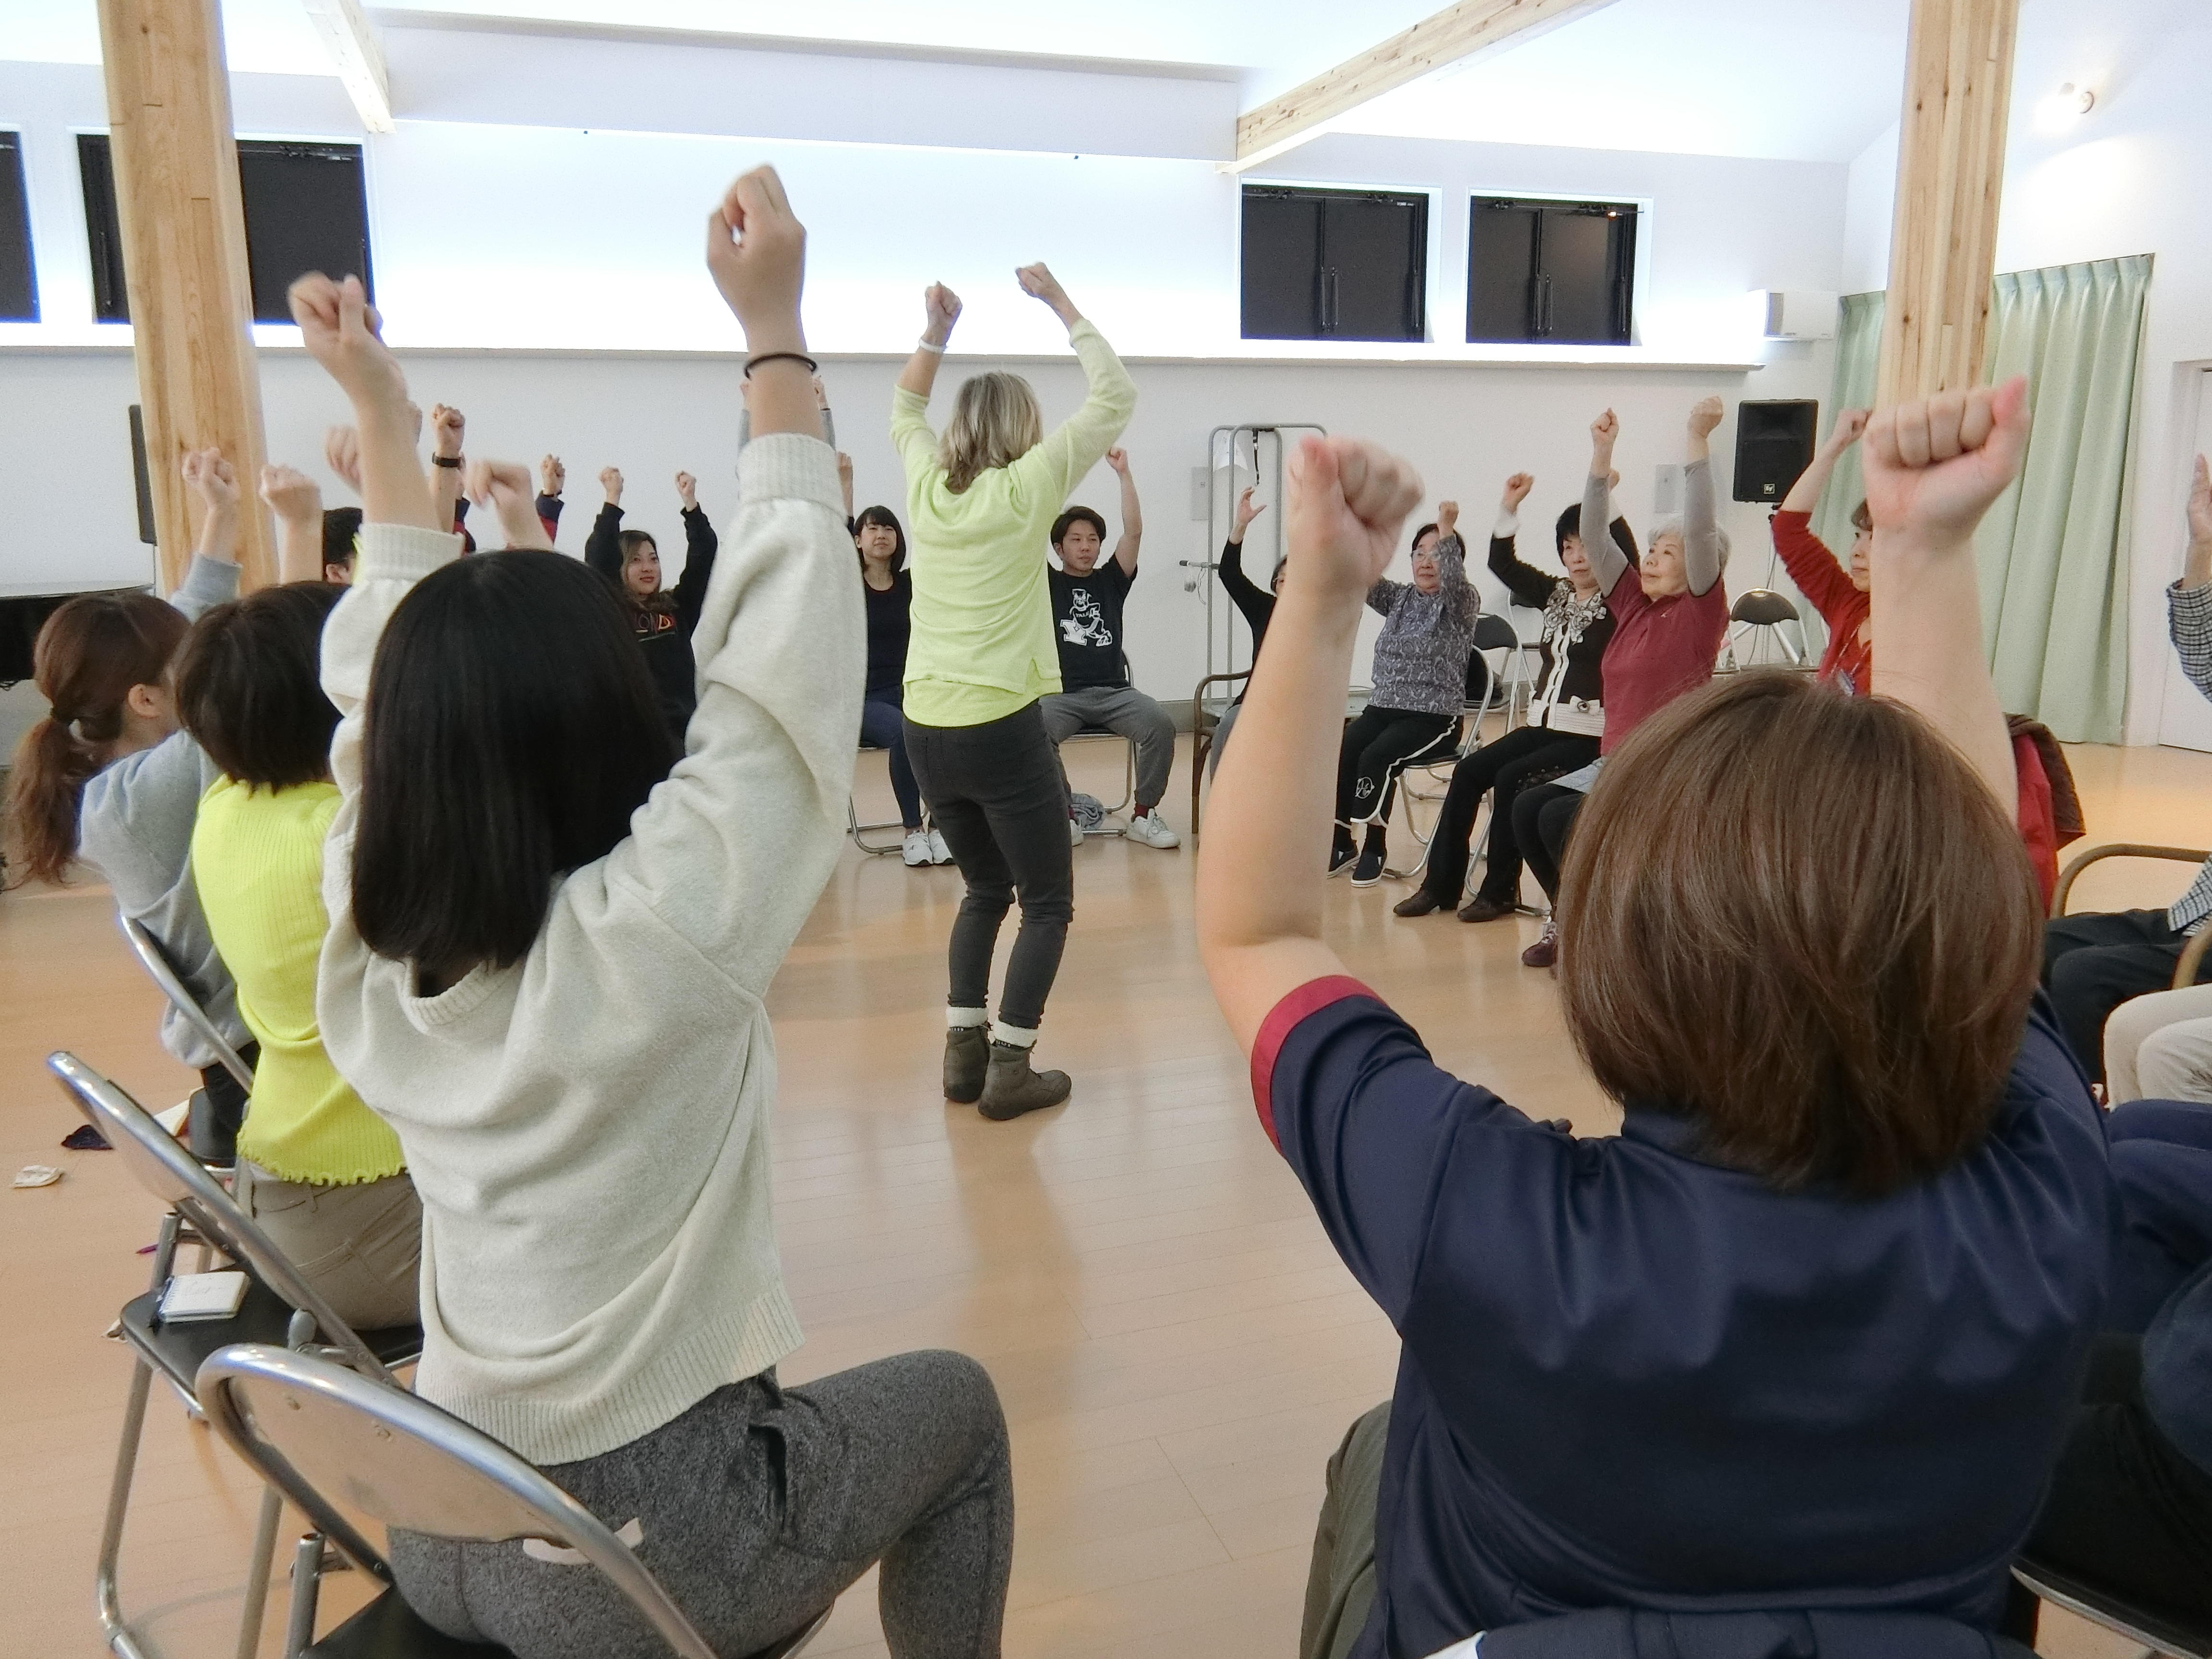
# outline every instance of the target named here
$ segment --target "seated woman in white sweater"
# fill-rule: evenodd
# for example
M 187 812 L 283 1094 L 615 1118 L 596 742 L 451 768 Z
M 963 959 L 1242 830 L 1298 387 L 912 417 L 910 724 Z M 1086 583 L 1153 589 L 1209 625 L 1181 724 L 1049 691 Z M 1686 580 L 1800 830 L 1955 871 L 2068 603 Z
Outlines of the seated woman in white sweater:
M 324 634 L 324 688 L 344 715 L 331 757 L 342 798 L 328 844 L 319 1016 L 332 1060 L 400 1137 L 423 1206 L 421 1394 L 516 1449 L 627 1536 L 718 1653 L 747 1654 L 798 1628 L 878 1561 L 889 1650 L 916 1659 L 985 1659 L 998 1653 L 1012 1529 L 1006 1426 L 988 1376 L 957 1354 L 906 1354 L 785 1390 L 774 1368 L 801 1340 L 779 1272 L 768 1176 L 775 1063 L 763 995 L 836 858 L 858 720 L 865 633 L 832 452 L 820 441 L 799 315 L 804 235 L 772 171 L 739 179 L 709 221 L 709 267 L 749 338 L 755 439 L 740 461 L 743 500 L 694 631 L 701 695 L 678 760 L 619 604 L 599 576 L 544 548 L 523 468 L 479 463 L 471 483 L 506 526 L 511 550 L 459 562 L 459 539 L 439 526 L 407 428 L 404 385 L 355 279 L 301 278 L 291 302 L 310 350 L 352 398 L 360 424 L 367 517 L 352 586 Z M 527 1659 L 660 1654 L 660 1644 L 599 1577 L 511 1543 L 465 1545 L 400 1534 L 392 1549 L 400 1588 L 422 1616 L 458 1638 L 496 1641 Z

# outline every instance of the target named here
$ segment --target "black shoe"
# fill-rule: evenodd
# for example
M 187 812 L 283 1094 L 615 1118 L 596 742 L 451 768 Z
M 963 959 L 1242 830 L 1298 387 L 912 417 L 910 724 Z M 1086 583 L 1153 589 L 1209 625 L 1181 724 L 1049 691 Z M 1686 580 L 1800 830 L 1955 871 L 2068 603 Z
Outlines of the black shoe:
M 983 1116 L 993 1121 L 1007 1121 L 1031 1111 L 1055 1106 L 1067 1100 L 1072 1091 L 1072 1081 L 1066 1073 L 1056 1071 L 1039 1073 L 1031 1069 L 1030 1049 L 994 1041 L 989 1046 L 988 1073 L 981 1091 L 979 1109 Z
M 1443 902 L 1424 886 L 1394 906 L 1394 914 L 1400 917 L 1416 918 L 1428 915 L 1443 908 Z
M 986 1026 L 948 1028 L 944 1063 L 944 1086 L 945 1099 L 962 1104 L 974 1104 L 984 1092 L 991 1047 Z
M 1357 850 L 1350 829 L 1340 823 L 1335 827 L 1333 844 L 1328 863 L 1328 874 L 1333 878 L 1351 866 L 1357 858 Z
M 1457 911 L 1458 919 L 1466 923 L 1479 923 L 1497 920 L 1514 914 L 1514 906 L 1510 902 L 1503 903 L 1479 893 Z
M 1387 833 L 1378 825 L 1370 827 L 1351 879 L 1354 887 L 1364 888 L 1376 884 L 1382 877 L 1386 859 Z

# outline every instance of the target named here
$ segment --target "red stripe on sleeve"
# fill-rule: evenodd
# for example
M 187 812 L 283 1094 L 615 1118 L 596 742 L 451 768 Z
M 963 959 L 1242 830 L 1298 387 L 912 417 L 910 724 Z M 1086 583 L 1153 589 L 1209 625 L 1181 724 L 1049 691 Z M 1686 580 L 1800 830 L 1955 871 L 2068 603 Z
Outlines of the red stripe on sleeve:
M 1338 1001 L 1358 996 L 1382 1000 L 1371 988 L 1349 975 L 1332 975 L 1306 982 L 1285 995 L 1273 1008 L 1263 1023 L 1250 1054 L 1252 1091 L 1260 1121 L 1272 1144 L 1279 1152 L 1279 1139 L 1275 1124 L 1271 1096 L 1273 1074 L 1282 1046 L 1292 1030 L 1309 1016 Z

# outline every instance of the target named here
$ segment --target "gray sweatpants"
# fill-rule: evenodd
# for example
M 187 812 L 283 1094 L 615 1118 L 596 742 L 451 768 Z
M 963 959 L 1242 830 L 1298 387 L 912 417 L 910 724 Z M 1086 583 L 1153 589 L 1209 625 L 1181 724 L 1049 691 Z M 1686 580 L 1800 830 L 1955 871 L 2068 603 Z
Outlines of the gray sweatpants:
M 1103 726 L 1137 743 L 1135 806 L 1146 811 L 1164 798 L 1174 759 L 1176 731 L 1173 720 L 1157 701 L 1133 688 L 1082 687 L 1044 696 L 1040 702 L 1047 732 L 1055 748 L 1085 726 Z
M 720 1389 L 663 1427 L 600 1457 L 547 1467 L 544 1473 L 617 1531 L 636 1522 L 636 1553 L 718 1654 L 737 1659 L 799 1628 L 879 1560 L 879 1607 L 886 1643 L 894 1659 L 993 1659 L 998 1656 L 1013 1533 L 1010 1465 L 1005 1420 L 988 1373 L 959 1353 L 917 1351 L 866 1364 L 786 1390 L 770 1373 Z M 532 1558 L 521 1542 L 463 1543 L 394 1531 L 391 1559 L 405 1600 L 426 1620 L 458 1639 L 499 1642 L 523 1659 L 665 1659 L 667 1648 L 594 1568 Z

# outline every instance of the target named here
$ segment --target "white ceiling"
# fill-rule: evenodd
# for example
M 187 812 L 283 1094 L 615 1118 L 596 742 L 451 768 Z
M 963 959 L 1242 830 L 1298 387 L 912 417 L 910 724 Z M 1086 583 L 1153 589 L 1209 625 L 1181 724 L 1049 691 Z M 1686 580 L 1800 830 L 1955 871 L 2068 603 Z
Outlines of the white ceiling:
M 1910 0 L 1614 0 L 1609 6 L 1518 45 L 1383 95 L 1333 125 L 1334 130 L 1399 137 L 1848 162 L 1899 118 Z
M 1614 0 L 1597 11 L 1376 100 L 1334 125 L 1334 131 L 1399 137 L 1843 162 L 1852 159 L 1898 118 L 1909 0 Z M 1244 108 L 1324 70 L 1435 10 L 1437 0 L 421 0 L 403 9 L 371 9 L 388 29 L 475 21 L 533 32 L 673 31 L 682 35 L 838 42 L 887 57 L 1007 53 L 1109 68 L 1140 66 L 1235 82 Z M 2037 61 L 2037 46 L 2121 27 L 2137 40 L 2172 40 L 2185 22 L 2200 26 L 2212 0 L 2023 0 L 2022 64 Z M 222 0 L 230 63 L 236 71 L 327 75 L 331 64 L 299 0 Z M 100 57 L 95 0 L 0 0 L 0 58 L 92 64 Z M 407 85 L 397 79 L 394 100 L 406 114 Z

